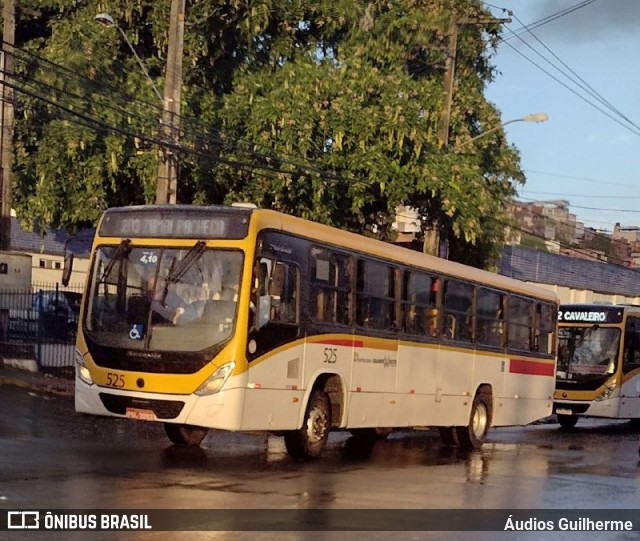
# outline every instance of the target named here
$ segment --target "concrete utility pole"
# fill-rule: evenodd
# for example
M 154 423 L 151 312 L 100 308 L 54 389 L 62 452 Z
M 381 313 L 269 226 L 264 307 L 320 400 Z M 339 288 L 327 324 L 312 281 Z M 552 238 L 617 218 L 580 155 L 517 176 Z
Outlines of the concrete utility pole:
M 12 168 L 13 146 L 14 93 L 12 89 L 3 83 L 11 83 L 11 76 L 13 72 L 13 65 L 15 34 L 15 0 L 4 0 L 3 10 L 2 72 L 1 76 L 2 86 L 1 143 L 0 156 L 1 163 L 0 188 L 0 250 L 11 250 L 11 218 L 12 196 Z
M 179 125 L 182 78 L 182 64 L 184 41 L 185 0 L 172 0 L 171 7 L 167 60 L 163 99 L 163 107 L 161 125 L 161 134 L 163 139 L 168 141 L 172 144 L 177 144 L 179 137 Z M 156 204 L 175 204 L 177 192 L 177 160 L 172 148 L 165 148 L 159 165 L 157 182 L 156 199 Z
M 446 153 L 449 142 L 451 107 L 453 99 L 457 50 L 457 38 L 460 25 L 467 24 L 481 25 L 497 23 L 506 23 L 511 22 L 511 18 L 495 18 L 465 17 L 461 18 L 451 17 L 447 33 L 448 39 L 447 54 L 445 66 L 444 83 L 445 96 L 438 135 L 441 146 Z M 426 231 L 422 252 L 446 258 L 446 249 L 442 250 L 440 244 L 440 224 L 435 220 Z

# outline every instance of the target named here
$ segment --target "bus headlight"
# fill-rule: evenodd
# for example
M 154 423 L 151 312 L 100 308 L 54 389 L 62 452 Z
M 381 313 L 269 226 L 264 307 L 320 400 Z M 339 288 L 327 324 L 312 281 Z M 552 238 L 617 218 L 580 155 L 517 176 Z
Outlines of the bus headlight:
M 218 368 L 195 392 L 196 395 L 203 396 L 214 394 L 220 391 L 220 390 L 235 368 L 235 362 L 232 361 Z
M 611 383 L 609 383 L 603 392 L 595 398 L 595 401 L 600 401 L 605 400 L 610 398 L 615 390 L 616 386 L 615 382 Z
M 75 359 L 77 370 L 78 375 L 83 382 L 89 385 L 93 385 L 93 380 L 82 355 L 79 350 L 75 349 Z

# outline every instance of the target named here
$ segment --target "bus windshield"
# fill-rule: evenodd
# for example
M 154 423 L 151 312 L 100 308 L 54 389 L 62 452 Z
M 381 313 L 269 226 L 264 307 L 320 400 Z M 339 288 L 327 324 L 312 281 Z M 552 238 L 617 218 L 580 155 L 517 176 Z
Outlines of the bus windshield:
M 230 338 L 233 333 L 243 257 L 239 250 L 207 249 L 202 241 L 189 248 L 155 248 L 131 247 L 129 241 L 125 240 L 117 246 L 103 246 L 96 249 L 84 326 L 87 337 L 104 346 L 171 351 L 198 351 L 215 346 Z
M 560 327 L 559 332 L 559 339 L 557 379 L 586 380 L 597 378 L 614 373 L 616 369 L 620 342 L 621 333 L 619 328 L 603 327 L 594 325 L 581 327 Z

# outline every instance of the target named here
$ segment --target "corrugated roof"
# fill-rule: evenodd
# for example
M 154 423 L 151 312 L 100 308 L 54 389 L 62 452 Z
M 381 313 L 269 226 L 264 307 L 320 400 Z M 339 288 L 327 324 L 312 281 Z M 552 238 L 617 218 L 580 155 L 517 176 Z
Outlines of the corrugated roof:
M 46 229 L 43 234 L 36 232 L 31 232 L 27 231 L 22 228 L 17 218 L 11 217 L 11 249 L 17 251 L 55 255 L 64 255 L 65 244 L 69 241 L 69 247 L 76 255 L 89 254 L 95 233 L 95 229 L 90 229 L 82 230 L 76 235 L 71 235 L 67 232 L 59 229 L 57 230 Z
M 501 261 L 500 274 L 525 281 L 559 285 L 576 289 L 584 289 L 602 293 L 616 294 L 628 296 L 640 296 L 640 270 L 598 261 L 592 261 L 515 246 L 506 246 Z

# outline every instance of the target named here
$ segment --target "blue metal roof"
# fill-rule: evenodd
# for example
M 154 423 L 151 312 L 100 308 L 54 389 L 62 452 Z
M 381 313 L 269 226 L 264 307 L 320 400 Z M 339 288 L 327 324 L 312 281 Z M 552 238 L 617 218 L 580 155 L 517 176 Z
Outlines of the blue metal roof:
M 506 246 L 504 250 L 499 273 L 503 275 L 530 282 L 535 282 L 588 290 L 604 293 L 624 295 L 633 297 L 640 296 L 640 269 L 625 267 L 604 262 L 592 261 L 515 246 Z
M 11 249 L 17 251 L 55 255 L 64 255 L 65 244 L 77 255 L 89 254 L 95 233 L 95 229 L 91 229 L 81 230 L 77 235 L 72 235 L 65 231 L 60 229 L 56 230 L 47 229 L 41 233 L 27 231 L 22 228 L 18 219 L 12 216 L 11 221 Z

